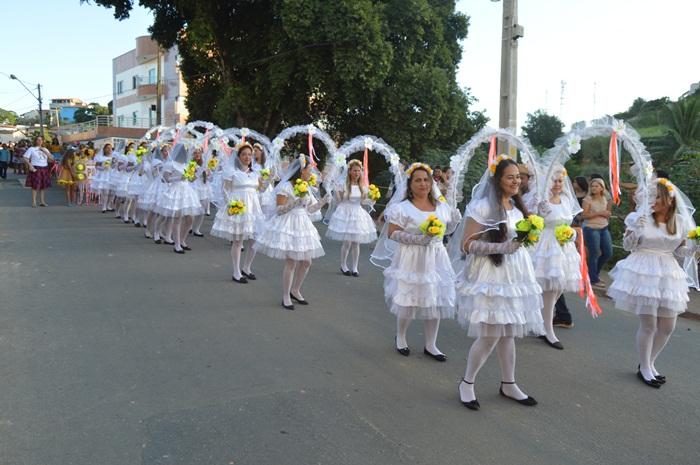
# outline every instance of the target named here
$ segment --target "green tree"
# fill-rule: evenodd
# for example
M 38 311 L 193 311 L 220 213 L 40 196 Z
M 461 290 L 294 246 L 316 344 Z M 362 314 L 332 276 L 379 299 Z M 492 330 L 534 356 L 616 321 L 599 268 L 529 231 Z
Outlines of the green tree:
M 13 111 L 7 110 L 0 108 L 0 124 L 13 125 L 15 124 L 18 118 L 18 115 Z
M 674 138 L 679 147 L 674 154 L 674 158 L 684 152 L 700 150 L 700 98 L 691 97 L 667 104 L 666 109 L 666 120 L 669 127 L 669 132 Z
M 461 57 L 460 41 L 466 38 L 469 18 L 456 12 L 454 0 L 258 0 L 198 0 L 139 0 L 139 4 L 153 11 L 154 23 L 148 31 L 164 47 L 177 45 L 182 59 L 180 65 L 188 90 L 187 106 L 192 119 L 210 120 L 221 126 L 248 126 L 272 136 L 284 127 L 311 121 L 321 124 L 340 139 L 363 133 L 379 134 L 406 158 L 418 158 L 429 148 L 452 149 L 465 141 L 486 121 L 482 113 L 469 111 L 473 101 L 468 90 L 460 89 L 456 82 L 456 69 Z M 94 0 L 97 4 L 113 8 L 117 19 L 127 18 L 135 0 Z
M 74 119 L 76 123 L 80 123 L 94 120 L 99 115 L 109 115 L 110 113 L 108 107 L 100 105 L 99 103 L 91 102 L 86 107 L 76 110 L 74 115 Z
M 529 140 L 531 144 L 541 152 L 553 146 L 556 139 L 564 134 L 562 130 L 564 126 L 563 122 L 556 116 L 550 115 L 543 110 L 539 109 L 533 113 L 528 113 L 525 124 L 522 128 L 523 133 Z

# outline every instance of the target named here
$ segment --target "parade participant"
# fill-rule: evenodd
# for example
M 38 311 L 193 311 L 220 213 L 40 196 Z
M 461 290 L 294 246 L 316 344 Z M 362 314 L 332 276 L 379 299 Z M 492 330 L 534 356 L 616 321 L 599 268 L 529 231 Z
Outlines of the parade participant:
M 581 259 L 574 242 L 575 235 L 570 226 L 575 216 L 582 210 L 577 201 L 573 187 L 563 167 L 553 169 L 551 179 L 543 180 L 549 193 L 549 198 L 538 203 L 538 214 L 545 219 L 545 228 L 539 240 L 534 248 L 533 263 L 538 284 L 543 288 L 543 316 L 545 333 L 541 338 L 550 346 L 561 351 L 564 347 L 554 333 L 553 325 L 555 304 L 564 292 L 575 292 L 579 290 L 581 277 L 580 267 Z
M 516 349 L 514 339 L 531 333 L 539 335 L 544 333 L 542 317 L 542 289 L 537 283 L 530 255 L 516 238 L 516 223 L 529 215 L 519 194 L 520 174 L 516 162 L 502 154 L 488 168 L 473 192 L 472 198 L 465 209 L 461 247 L 466 256 L 463 267 L 457 278 L 458 316 L 460 324 L 468 329 L 468 335 L 476 338 L 469 351 L 465 374 L 459 385 L 460 401 L 469 409 L 476 410 L 481 408 L 473 390 L 477 375 L 495 347 L 501 368 L 500 394 L 525 406 L 535 406 L 537 402 L 521 390 L 515 380 Z
M 347 164 L 344 182 L 336 187 L 335 194 L 336 206 L 330 217 L 326 237 L 342 242 L 340 267 L 341 273 L 347 276 L 359 276 L 358 266 L 360 253 L 360 244 L 371 243 L 377 239 L 376 227 L 369 213 L 362 206 L 375 204 L 368 197 L 368 187 L 362 183 L 362 163 L 358 160 L 352 160 Z M 347 262 L 348 254 L 352 253 L 352 269 L 348 268 Z
M 263 216 L 259 201 L 259 192 L 268 186 L 252 168 L 253 158 L 253 147 L 248 143 L 243 143 L 238 147 L 237 154 L 228 158 L 222 168 L 222 180 L 221 187 L 223 192 L 221 205 L 217 205 L 217 211 L 210 235 L 231 241 L 232 281 L 244 284 L 257 278 L 250 268 L 252 264 L 253 247 L 256 225 Z M 248 266 L 241 270 L 241 249 L 245 247 L 246 256 L 245 263 Z
M 155 211 L 156 206 L 161 187 L 164 183 L 161 180 L 161 171 L 164 159 L 167 159 L 168 151 L 167 145 L 163 148 L 157 147 L 152 150 L 151 154 L 147 156 L 143 168 L 146 179 L 144 187 L 143 194 L 138 198 L 137 207 L 145 213 L 145 223 L 147 227 L 143 235 L 147 238 L 153 238 L 155 243 L 159 244 L 163 242 L 160 237 L 160 231 L 157 227 L 159 217 Z
M 659 388 L 667 379 L 657 371 L 655 363 L 674 330 L 677 316 L 685 311 L 689 302 L 688 291 L 688 281 L 697 288 L 697 262 L 693 259 L 698 249 L 697 240 L 698 235 L 693 218 L 694 209 L 688 198 L 673 184 L 665 178 L 653 179 L 651 215 L 643 211 L 631 212 L 625 220 L 626 229 L 623 241 L 624 248 L 632 254 L 618 262 L 610 273 L 613 280 L 607 294 L 613 299 L 616 308 L 637 315 L 639 319 L 639 326 L 636 337 L 636 343 L 639 356 L 638 376 L 647 386 Z M 673 254 L 686 259 L 687 274 L 677 261 Z
M 32 208 L 37 207 L 37 191 L 39 194 L 40 206 L 44 207 L 48 206 L 45 201 L 44 189 L 51 187 L 51 182 L 49 168 L 49 162 L 54 163 L 54 158 L 49 151 L 43 145 L 43 138 L 37 135 L 34 139 L 33 146 L 29 148 L 24 152 L 23 157 L 28 172 L 24 187 L 30 187 L 32 190 Z
M 136 217 L 136 204 L 140 189 L 139 169 L 140 161 L 133 143 L 130 143 L 126 153 L 126 158 L 127 162 L 125 170 L 126 174 L 125 176 L 124 195 L 125 200 L 123 209 L 124 211 L 123 221 L 126 223 L 133 221 L 136 226 L 138 226 L 138 221 Z
M 196 164 L 191 160 L 186 147 L 181 143 L 173 147 L 172 152 L 164 164 L 161 177 L 165 184 L 156 201 L 155 212 L 168 220 L 168 231 L 166 231 L 166 238 L 169 233 L 173 235 L 173 244 L 175 253 L 182 254 L 191 249 L 186 242 L 188 232 L 195 217 L 203 212 L 198 196 L 192 185 L 196 177 Z
M 113 155 L 111 144 L 108 143 L 103 146 L 94 159 L 96 172 L 93 178 L 90 186 L 91 192 L 99 197 L 102 213 L 104 213 L 110 208 L 109 204 L 109 200 L 111 193 L 109 182 L 109 178 Z
M 203 158 L 203 153 L 202 148 L 198 147 L 193 150 L 193 159 L 197 165 L 196 174 L 196 179 L 193 185 L 199 197 L 202 208 L 202 214 L 195 217 L 192 229 L 193 235 L 197 237 L 203 237 L 201 230 L 205 214 L 209 212 L 210 204 L 212 196 L 210 185 L 211 172 L 208 167 Z
M 300 154 L 287 168 L 275 190 L 277 206 L 276 214 L 256 241 L 254 246 L 257 251 L 274 258 L 284 260 L 282 306 L 288 310 L 294 310 L 292 300 L 301 305 L 309 305 L 300 291 L 313 259 L 325 255 L 318 232 L 308 215 L 323 207 L 330 199 L 329 193 L 320 201 L 312 205 L 308 182 L 312 174 L 311 165 L 305 154 Z
M 61 160 L 61 171 L 58 177 L 57 183 L 65 188 L 66 206 L 71 207 L 73 205 L 76 181 L 74 169 L 76 150 L 71 148 L 66 151 Z
M 612 203 L 607 194 L 605 184 L 602 178 L 596 177 L 590 180 L 588 194 L 583 201 L 583 213 L 582 211 L 584 240 L 587 250 L 588 268 L 592 286 L 601 289 L 605 289 L 606 285 L 600 278 L 600 273 L 604 265 L 612 255 L 612 241 L 608 226 L 611 215 Z
M 397 185 L 397 189 L 385 211 L 386 224 L 372 254 L 373 263 L 389 259 L 392 263 L 384 271 L 384 290 L 385 300 L 390 312 L 397 317 L 395 348 L 403 356 L 410 355 L 406 334 L 411 322 L 416 319 L 423 320 L 425 339 L 423 353 L 442 363 L 448 358 L 436 346 L 440 320 L 454 316 L 455 298 L 455 275 L 448 255 L 442 240 L 445 234 L 450 234 L 459 223 L 459 212 L 440 200 L 440 193 L 433 179 L 431 167 L 421 163 L 414 163 L 405 171 L 406 179 Z
M 87 163 L 89 159 L 85 151 L 80 151 L 76 153 L 75 164 L 76 187 L 77 191 L 76 194 L 77 198 L 76 201 L 77 205 L 83 205 L 88 203 L 88 198 L 91 182 L 88 176 L 88 172 Z

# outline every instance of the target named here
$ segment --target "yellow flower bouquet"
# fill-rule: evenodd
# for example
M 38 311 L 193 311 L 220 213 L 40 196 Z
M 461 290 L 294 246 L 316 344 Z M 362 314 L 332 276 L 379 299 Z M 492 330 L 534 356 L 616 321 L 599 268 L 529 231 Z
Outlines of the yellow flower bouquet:
M 295 183 L 293 191 L 294 191 L 294 195 L 298 197 L 302 197 L 308 195 L 309 191 L 309 182 L 305 181 L 300 178 L 298 178 Z
M 528 217 L 521 220 L 516 223 L 517 240 L 521 242 L 525 246 L 531 246 L 538 243 L 541 232 L 544 228 L 544 219 L 537 215 L 529 215 Z
M 246 210 L 245 204 L 241 201 L 237 200 L 233 200 L 229 202 L 227 210 L 228 215 L 232 216 L 244 214 Z
M 218 163 L 218 159 L 217 158 L 213 158 L 208 161 L 207 166 L 209 170 L 213 170 L 217 167 Z
M 268 168 L 264 168 L 260 170 L 260 176 L 263 180 L 267 181 L 269 179 L 270 175 L 270 169 Z
M 317 185 L 317 179 L 316 175 L 312 173 L 308 182 L 309 185 L 313 187 L 316 187 Z
M 438 201 L 445 204 L 446 200 L 445 196 L 442 195 L 438 197 Z
M 687 238 L 695 241 L 699 243 L 700 243 L 700 226 L 689 231 Z
M 420 225 L 419 228 L 423 234 L 433 237 L 442 237 L 446 230 L 446 225 L 439 220 L 437 216 L 433 215 L 430 215 L 425 222 Z
M 190 161 L 187 166 L 183 174 L 182 179 L 187 181 L 192 182 L 195 180 L 196 176 L 196 171 L 197 165 L 195 161 Z
M 575 235 L 575 233 L 572 227 L 566 224 L 562 224 L 555 227 L 554 233 L 557 240 L 562 247 L 569 242 L 573 242 Z
M 378 189 L 376 185 L 372 184 L 370 184 L 368 188 L 368 195 L 369 199 L 376 202 L 377 201 L 381 198 L 381 194 L 379 189 Z

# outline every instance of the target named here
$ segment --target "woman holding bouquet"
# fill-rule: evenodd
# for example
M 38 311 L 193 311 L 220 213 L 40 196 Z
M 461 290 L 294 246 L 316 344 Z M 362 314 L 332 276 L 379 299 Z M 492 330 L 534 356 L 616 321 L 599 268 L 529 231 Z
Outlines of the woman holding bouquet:
M 276 214 L 256 241 L 253 248 L 271 257 L 284 260 L 282 306 L 288 310 L 294 310 L 293 301 L 301 305 L 308 305 L 301 292 L 301 287 L 310 267 L 313 259 L 324 255 L 319 234 L 308 215 L 323 207 L 331 199 L 328 194 L 320 201 L 313 203 L 308 182 L 311 177 L 312 168 L 305 155 L 301 154 L 288 167 L 276 189 Z
M 251 271 L 252 260 L 246 257 L 245 266 L 241 271 L 241 251 L 245 242 L 246 256 L 250 256 L 253 252 L 253 240 L 255 236 L 256 223 L 262 216 L 258 193 L 266 186 L 258 174 L 252 169 L 253 147 L 246 142 L 238 147 L 237 156 L 227 158 L 231 161 L 222 167 L 222 180 L 223 198 L 226 203 L 219 206 L 210 235 L 231 241 L 231 255 L 233 270 L 232 280 L 244 284 L 251 280 L 255 280 L 256 276 Z
M 410 355 L 406 335 L 411 322 L 416 319 L 423 320 L 425 337 L 424 354 L 440 362 L 446 361 L 447 357 L 438 348 L 436 344 L 440 320 L 454 316 L 455 296 L 455 275 L 442 239 L 444 235 L 453 232 L 459 221 L 459 212 L 446 203 L 439 201 L 440 192 L 434 182 L 431 167 L 421 163 L 414 163 L 406 170 L 407 180 L 398 185 L 390 203 L 385 210 L 386 225 L 372 255 L 373 262 L 385 259 L 391 260 L 390 266 L 384 270 L 384 294 L 389 311 L 398 318 L 395 345 L 397 351 L 404 356 Z M 395 248 L 387 239 L 399 244 Z
M 560 350 L 564 348 L 554 333 L 553 327 L 554 309 L 556 302 L 564 292 L 574 292 L 579 289 L 581 277 L 580 267 L 581 259 L 574 244 L 575 234 L 570 225 L 577 214 L 582 211 L 578 203 L 572 186 L 563 167 L 554 168 L 551 178 L 546 181 L 546 187 L 549 191 L 549 197 L 538 204 L 538 212 L 544 219 L 545 227 L 541 237 L 534 249 L 533 262 L 536 278 L 543 291 L 543 316 L 545 333 L 541 338 L 551 347 Z
M 342 241 L 340 270 L 343 275 L 359 277 L 358 267 L 360 252 L 360 244 L 366 244 L 375 241 L 377 237 L 376 228 L 370 215 L 363 207 L 363 205 L 374 205 L 374 200 L 369 196 L 377 194 L 370 194 L 369 186 L 365 186 L 362 181 L 362 163 L 358 160 L 351 160 L 346 167 L 346 176 L 344 184 L 336 188 L 335 199 L 338 204 L 331 216 L 326 235 L 330 239 Z M 347 259 L 350 252 L 352 253 L 352 270 L 347 267 Z M 378 192 L 376 189 L 371 192 Z
M 613 280 L 608 292 L 618 309 L 638 315 L 639 323 L 636 339 L 639 361 L 637 377 L 648 386 L 658 389 L 667 379 L 656 370 L 655 363 L 674 330 L 677 316 L 685 311 L 689 300 L 688 293 L 689 282 L 697 288 L 697 264 L 694 257 L 698 249 L 697 232 L 693 218 L 694 209 L 690 201 L 678 188 L 665 178 L 659 178 L 654 184 L 651 196 L 653 202 L 650 215 L 643 211 L 631 212 L 625 220 L 626 230 L 623 240 L 623 247 L 632 253 L 626 258 L 617 262 L 610 274 Z M 675 259 L 674 255 L 686 258 L 687 275 Z
M 528 218 L 527 224 L 537 224 L 543 220 L 539 217 L 530 217 L 519 194 L 520 176 L 517 163 L 506 156 L 501 154 L 489 167 L 474 191 L 472 198 L 465 210 L 460 250 L 455 250 L 454 260 L 466 252 L 466 259 L 457 281 L 458 305 L 458 317 L 461 324 L 468 329 L 468 335 L 476 338 L 469 351 L 465 375 L 459 385 L 460 400 L 468 409 L 477 410 L 481 407 L 475 396 L 474 385 L 478 372 L 495 348 L 501 368 L 501 381 L 500 394 L 523 405 L 534 406 L 537 402 L 521 390 L 515 381 L 515 368 L 516 354 L 514 338 L 524 336 L 529 333 L 544 334 L 541 311 L 542 307 L 542 289 L 537 283 L 530 255 L 522 246 L 538 239 L 533 231 L 521 240 L 518 232 L 528 229 L 520 227 L 522 220 Z

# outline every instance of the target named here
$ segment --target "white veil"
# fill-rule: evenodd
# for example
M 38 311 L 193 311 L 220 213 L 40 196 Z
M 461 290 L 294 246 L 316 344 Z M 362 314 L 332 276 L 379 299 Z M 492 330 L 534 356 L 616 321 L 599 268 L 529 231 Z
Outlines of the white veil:
M 567 208 L 574 217 L 583 211 L 576 197 L 573 185 L 564 166 L 558 163 L 552 170 L 542 170 L 538 176 L 538 185 L 544 186 L 543 192 L 544 197 L 539 200 L 548 202 L 551 189 L 554 179 L 560 175 L 563 175 L 563 180 L 562 191 L 560 195 L 561 204 Z M 538 214 L 536 210 L 529 213 Z M 549 180 L 543 178 L 549 175 Z

